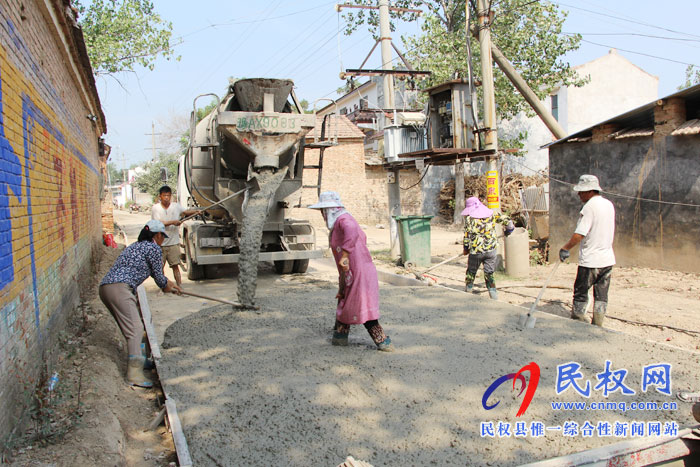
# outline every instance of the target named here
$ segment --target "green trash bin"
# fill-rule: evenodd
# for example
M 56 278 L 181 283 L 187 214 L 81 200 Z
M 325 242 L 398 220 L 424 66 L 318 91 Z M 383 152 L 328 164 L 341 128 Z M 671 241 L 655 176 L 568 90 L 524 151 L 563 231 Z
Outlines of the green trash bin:
M 416 266 L 430 267 L 431 263 L 431 254 L 430 221 L 433 216 L 408 216 L 394 216 L 398 226 L 401 259 L 403 264 L 410 263 Z

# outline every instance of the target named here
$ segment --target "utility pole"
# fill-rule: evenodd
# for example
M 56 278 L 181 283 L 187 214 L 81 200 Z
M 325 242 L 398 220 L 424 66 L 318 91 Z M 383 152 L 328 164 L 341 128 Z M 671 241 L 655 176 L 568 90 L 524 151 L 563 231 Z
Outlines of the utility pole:
M 152 122 L 152 132 L 149 134 L 144 134 L 147 136 L 151 135 L 152 143 L 152 147 L 149 149 L 152 149 L 152 161 L 156 161 L 156 149 L 162 149 L 160 148 L 156 148 L 155 137 L 157 135 L 161 135 L 161 133 L 156 133 L 155 130 L 155 125 L 153 121 Z
M 498 151 L 497 124 L 496 118 L 495 99 L 492 58 L 491 52 L 490 15 L 490 9 L 487 4 L 488 0 L 477 0 L 478 9 L 479 39 L 480 44 L 484 115 L 485 134 L 484 149 Z M 500 212 L 500 193 L 497 162 L 498 155 L 489 158 L 487 162 L 487 206 L 497 212 Z
M 123 183 L 127 183 L 126 164 L 125 166 L 126 159 L 123 151 L 121 151 L 121 158 L 117 158 L 119 159 L 117 160 L 121 162 L 122 169 L 122 173 Z M 120 150 L 119 146 L 116 147 L 117 152 Z
M 390 254 L 392 258 L 398 258 L 400 255 L 400 248 L 397 222 L 393 217 L 401 215 L 400 184 L 400 172 L 398 168 L 392 168 L 388 174 L 388 190 L 390 234 Z M 379 14 L 382 70 L 392 70 L 392 57 L 391 34 L 389 12 L 389 0 L 379 0 Z M 384 109 L 387 110 L 395 111 L 395 102 L 393 75 L 387 73 L 383 77 Z M 388 127 L 388 122 L 385 116 L 384 128 Z
M 379 0 L 380 35 L 382 67 L 383 70 L 391 70 L 393 61 L 392 54 L 391 35 L 389 9 L 389 0 Z M 383 88 L 385 103 L 384 108 L 390 110 L 394 110 L 395 106 L 394 85 L 392 74 L 385 74 L 383 78 Z
M 383 77 L 383 88 L 384 102 L 383 109 L 390 111 L 395 115 L 395 97 L 393 76 L 428 76 L 429 72 L 414 70 L 392 43 L 391 35 L 389 11 L 422 14 L 421 10 L 405 8 L 389 7 L 389 0 L 378 0 L 378 6 L 345 4 L 336 4 L 336 11 L 346 8 L 373 9 L 379 11 L 379 17 L 380 37 L 359 69 L 349 69 L 341 73 L 341 79 L 357 76 L 375 76 L 380 73 Z M 399 175 L 399 168 L 395 166 L 389 168 L 387 184 L 388 190 L 391 254 L 392 258 L 398 258 L 400 253 L 397 224 L 394 216 L 401 215 L 401 209 Z M 376 72 L 380 70 L 367 70 L 363 68 L 372 53 L 381 42 L 381 58 L 382 62 L 381 73 Z M 394 48 L 406 66 L 408 70 L 392 70 L 392 48 Z M 391 119 L 384 119 L 384 128 L 390 125 Z

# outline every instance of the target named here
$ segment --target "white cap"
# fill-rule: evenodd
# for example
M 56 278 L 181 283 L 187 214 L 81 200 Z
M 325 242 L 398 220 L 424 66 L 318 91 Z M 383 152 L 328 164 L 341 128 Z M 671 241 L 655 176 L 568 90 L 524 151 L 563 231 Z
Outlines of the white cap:
M 573 187 L 573 190 L 578 192 L 593 191 L 603 191 L 600 187 L 598 179 L 595 175 L 585 174 L 580 176 L 578 184 Z
M 160 220 L 152 219 L 147 222 L 146 227 L 153 233 L 161 233 L 167 238 L 169 237 L 168 236 L 165 231 L 165 226 Z

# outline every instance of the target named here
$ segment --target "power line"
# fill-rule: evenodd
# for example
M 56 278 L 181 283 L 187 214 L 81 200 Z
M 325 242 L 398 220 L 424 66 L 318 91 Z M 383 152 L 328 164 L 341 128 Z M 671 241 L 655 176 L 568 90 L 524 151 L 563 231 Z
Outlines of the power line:
M 684 32 L 662 27 L 636 20 L 626 18 L 618 16 L 608 14 L 571 5 L 559 1 L 549 0 L 545 0 L 551 3 L 560 6 L 564 6 L 589 13 L 607 17 L 615 19 L 649 27 L 662 30 L 673 33 L 695 38 L 700 39 L 700 36 Z
M 369 33 L 368 34 L 352 44 L 348 47 L 347 46 L 346 51 L 352 49 L 365 42 L 366 39 L 372 37 Z M 313 74 L 317 73 L 315 70 L 302 76 L 299 80 L 302 80 Z M 321 55 L 315 60 L 309 63 L 314 63 L 319 60 L 318 59 L 324 55 L 326 55 L 330 52 L 326 50 L 325 54 Z M 332 60 L 328 60 L 323 63 L 324 64 L 329 64 Z
M 666 205 L 672 205 L 697 208 L 700 208 L 700 204 L 682 203 L 651 199 L 617 193 L 601 190 L 600 193 L 606 194 L 611 196 L 638 201 L 648 202 Z M 539 171 L 535 170 L 516 160 L 515 161 L 515 156 L 509 159 L 516 164 L 536 174 L 541 174 L 549 180 L 552 180 L 561 184 L 574 187 L 577 184 L 568 182 L 552 177 L 551 175 L 543 174 Z
M 589 35 L 612 36 L 637 36 L 651 38 L 669 40 L 677 41 L 696 42 L 700 42 L 700 39 L 678 38 L 663 36 L 652 35 L 639 33 L 603 33 L 581 32 L 561 32 L 561 34 L 574 35 L 572 34 Z
M 277 54 L 269 58 L 270 65 L 263 74 L 264 77 L 266 75 L 275 68 L 281 68 L 283 63 L 294 59 L 293 53 L 301 47 L 306 44 L 310 37 L 319 31 L 320 29 L 310 28 L 307 30 L 301 30 L 299 34 L 289 41 L 288 45 L 294 45 L 294 47 L 286 53 L 283 59 L 275 63 L 273 59 Z M 318 18 L 318 22 L 323 22 L 326 18 L 330 18 L 334 12 L 330 10 L 323 14 Z M 302 39 L 296 40 L 296 38 L 300 37 L 302 33 L 307 33 Z M 278 52 L 283 51 L 285 48 L 281 48 Z
M 617 50 L 638 55 L 645 56 L 674 63 L 682 64 L 682 65 L 698 67 L 699 65 L 692 63 L 676 60 L 645 53 L 617 47 L 612 45 L 604 44 L 599 43 L 582 38 L 581 41 L 595 45 L 608 48 L 613 48 Z M 573 34 L 565 33 L 559 33 L 563 35 L 571 36 Z
M 329 35 L 325 36 L 323 43 L 314 49 L 310 50 L 310 52 L 306 54 L 304 58 L 296 63 L 291 64 L 291 68 L 289 68 L 289 72 L 286 74 L 291 76 L 298 69 L 303 66 L 307 65 L 307 61 L 311 59 L 313 55 L 322 50 L 322 48 L 336 37 L 336 32 L 332 30 Z
M 273 17 L 267 17 L 264 19 L 260 19 L 244 21 L 234 21 L 233 19 L 222 23 L 214 23 L 189 33 L 179 36 L 182 38 L 190 36 L 208 29 L 224 26 L 229 26 L 245 24 L 251 24 L 264 22 L 289 17 L 324 7 L 336 3 L 334 2 L 326 2 L 324 3 L 307 9 L 301 10 L 286 14 Z
M 203 78 L 195 87 L 193 91 L 182 97 L 194 95 L 197 89 L 201 86 L 217 72 L 238 49 L 247 39 L 251 37 L 250 31 L 254 23 L 250 23 L 246 29 L 242 32 L 243 39 L 236 44 L 238 45 L 229 52 L 224 58 L 220 57 L 213 63 L 219 62 L 217 66 L 207 74 L 205 74 Z M 265 16 L 274 10 L 283 0 L 277 0 L 277 2 L 273 2 L 269 7 L 260 13 L 261 16 Z M 223 52 L 226 53 L 227 49 Z

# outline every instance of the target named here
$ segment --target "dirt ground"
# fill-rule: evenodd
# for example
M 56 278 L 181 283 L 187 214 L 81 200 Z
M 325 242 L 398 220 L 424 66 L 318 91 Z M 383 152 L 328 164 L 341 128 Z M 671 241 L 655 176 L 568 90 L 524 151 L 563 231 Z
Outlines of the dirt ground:
M 287 327 L 290 320 L 275 314 L 265 316 L 264 328 L 271 326 L 274 331 L 256 340 L 251 325 L 262 323 L 258 315 L 233 315 L 198 299 L 160 295 L 150 279 L 146 284 L 157 331 L 163 343 L 167 329 L 190 325 L 199 332 L 213 327 L 223 330 L 214 342 L 225 337 L 244 344 L 235 350 L 227 381 L 208 380 L 210 360 L 186 354 L 199 344 L 204 356 L 229 351 L 195 339 L 197 332 L 180 343 L 171 341 L 163 352 L 184 352 L 179 370 L 169 362 L 162 372 L 191 371 L 189 381 L 173 380 L 174 387 L 191 384 L 206 389 L 192 408 L 210 423 L 196 428 L 204 433 L 219 421 L 210 412 L 232 406 L 237 398 L 246 395 L 268 415 L 277 412 L 267 405 L 292 394 L 291 408 L 300 407 L 289 385 L 300 380 L 268 381 L 259 369 L 252 379 L 240 362 L 268 354 L 278 343 L 313 341 L 302 346 L 319 359 L 290 355 L 281 359 L 291 365 L 302 363 L 314 383 L 323 387 L 323 375 L 330 371 L 334 376 L 311 414 L 291 415 L 292 420 L 270 419 L 247 411 L 250 428 L 236 425 L 221 441 L 244 447 L 255 439 L 264 439 L 255 448 L 292 460 L 292 465 L 303 465 L 304 453 L 293 447 L 301 430 L 309 429 L 308 421 L 318 420 L 316 430 L 329 430 L 344 435 L 332 440 L 343 445 L 329 446 L 313 435 L 311 448 L 324 452 L 307 465 L 337 465 L 349 453 L 379 465 L 393 465 L 408 458 L 418 466 L 442 457 L 463 464 L 514 464 L 498 446 L 490 447 L 477 439 L 474 445 L 467 443 L 474 418 L 455 419 L 479 399 L 485 383 L 501 369 L 491 368 L 459 396 L 459 381 L 433 394 L 424 390 L 442 377 L 449 383 L 454 368 L 434 379 L 431 366 L 454 350 L 471 370 L 481 372 L 492 356 L 463 360 L 462 335 L 432 326 L 424 315 L 416 316 L 412 325 L 390 314 L 385 318 L 399 338 L 418 335 L 421 345 L 403 345 L 397 360 L 378 360 L 383 354 L 369 351 L 369 339 L 360 331 L 354 331 L 355 346 L 362 351 L 336 366 L 332 358 L 339 350 L 329 347 L 327 311 L 308 302 L 298 323 L 292 309 L 281 309 L 295 322 L 292 333 Z M 96 297 L 96 284 L 94 296 L 85 303 L 83 330 L 66 353 L 59 370 L 65 385 L 82 383 L 82 421 L 58 444 L 43 446 L 36 444 L 15 449 L 13 465 L 167 465 L 175 460 L 167 431 L 162 426 L 155 432 L 143 432 L 158 410 L 154 391 L 129 389 L 124 382 L 124 343 L 113 320 Z M 592 335 L 604 344 L 623 342 L 644 355 L 662 355 L 683 369 L 674 375 L 674 390 L 698 389 L 697 364 L 698 335 L 700 319 L 697 312 L 700 295 L 700 276 L 644 269 L 614 269 L 606 327 L 624 333 L 619 336 L 577 323 L 544 317 L 537 323 L 544 331 L 553 323 L 570 325 L 572 337 Z M 269 268 L 262 267 L 258 294 L 272 286 L 292 295 L 311 287 L 332 296 L 334 272 L 325 266 L 312 267 L 307 278 L 276 277 Z M 529 278 L 516 280 L 497 275 L 500 301 L 529 308 L 552 266 L 532 267 Z M 367 384 L 380 393 L 383 402 L 400 400 L 421 407 L 422 418 L 412 419 L 413 432 L 403 433 L 392 424 L 388 432 L 381 427 L 382 409 L 367 393 Z M 568 315 L 576 266 L 565 264 L 560 269 L 537 309 L 562 316 Z M 368 242 L 379 270 L 415 277 L 391 263 L 388 257 L 388 230 L 367 227 Z M 431 252 L 436 262 L 460 252 L 461 231 L 433 227 Z M 185 288 L 229 299 L 236 299 L 235 282 L 224 272 L 219 279 L 191 283 L 185 279 Z M 390 374 L 426 371 L 428 377 L 397 391 L 372 386 L 388 367 Z M 433 276 L 439 285 L 461 290 L 466 262 L 462 260 L 435 270 Z M 115 213 L 131 242 L 149 217 L 144 214 Z M 418 300 L 426 310 L 447 297 L 466 295 L 436 287 L 422 289 Z M 451 439 L 430 457 L 424 457 L 401 445 L 442 441 L 444 435 Z M 480 334 L 470 331 L 469 337 L 479 342 L 490 333 L 501 335 L 512 326 L 511 316 Z M 559 441 L 538 444 L 536 459 L 562 454 Z M 270 465 L 240 458 L 224 461 L 204 457 L 200 465 Z M 506 371 L 515 371 L 521 364 L 522 345 L 514 354 L 508 341 L 503 361 L 513 363 Z M 382 286 L 383 308 L 388 296 L 400 303 L 408 292 Z M 342 423 L 336 417 L 339 410 L 357 413 L 362 424 Z M 105 248 L 107 253 L 96 279 L 102 278 L 117 253 Z M 247 383 L 239 395 L 227 391 L 233 378 Z M 450 323 L 469 327 L 472 319 L 456 313 Z M 393 439 L 393 448 L 379 442 L 362 445 L 364 439 Z M 443 426 L 432 418 L 457 410 Z M 482 297 L 474 297 L 484 310 L 497 305 Z M 601 362 L 590 356 L 587 369 L 598 371 Z M 277 382 L 268 386 L 274 397 L 266 398 L 258 385 Z M 343 408 L 328 402 L 335 396 L 346 397 Z M 685 414 L 678 414 L 678 422 L 691 421 Z M 457 408 L 457 401 L 468 400 L 469 404 Z M 435 429 L 430 433 L 420 428 L 422 424 Z M 322 233 L 318 233 L 320 245 L 327 241 Z M 474 448 L 475 458 L 463 457 Z M 427 397 L 442 399 L 428 405 Z M 438 344 L 445 333 L 446 345 Z M 529 452 L 524 446 L 517 452 Z M 242 355 L 241 348 L 251 349 Z
M 46 420 L 56 435 L 49 439 L 42 437 L 35 441 L 28 441 L 35 433 L 30 429 L 17 435 L 22 436 L 8 461 L 11 466 L 156 466 L 168 465 L 176 459 L 172 438 L 163 425 L 152 431 L 143 431 L 159 411 L 156 397 L 163 397 L 155 391 L 128 387 L 125 382 L 126 360 L 125 342 L 114 320 L 97 295 L 97 285 L 112 265 L 124 245 L 117 249 L 102 246 L 102 256 L 96 275 L 83 285 L 85 290 L 83 303 L 75 312 L 61 346 L 56 369 L 59 376 L 55 397 L 60 399 L 50 420 Z M 64 437 L 60 436 L 64 430 L 59 424 L 69 427 Z M 69 423 L 66 419 L 77 420 Z

